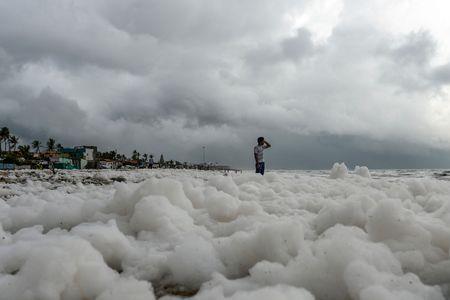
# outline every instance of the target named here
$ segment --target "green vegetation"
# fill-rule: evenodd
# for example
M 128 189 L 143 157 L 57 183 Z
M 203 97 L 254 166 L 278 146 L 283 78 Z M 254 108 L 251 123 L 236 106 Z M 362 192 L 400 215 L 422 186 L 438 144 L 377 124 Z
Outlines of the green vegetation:
M 40 141 L 36 140 L 35 139 L 32 143 L 32 146 L 36 153 L 40 153 L 40 149 L 42 145 L 42 143 Z
M 4 149 L 6 152 L 6 146 L 10 136 L 9 129 L 6 127 L 2 127 L 0 130 L 0 152 L 2 152 L 2 142 L 3 142 L 5 147 Z
M 48 151 L 54 151 L 55 149 L 55 143 L 56 143 L 54 139 L 53 138 L 49 138 L 49 140 L 47 142 L 47 147 Z
M 30 145 L 24 144 L 19 144 L 20 138 L 12 134 L 7 126 L 0 129 L 0 163 L 30 166 L 32 168 L 41 168 L 43 164 L 48 165 L 50 158 L 56 159 L 55 166 L 59 166 L 59 164 L 74 166 L 75 162 L 80 159 L 79 148 L 65 148 L 53 138 L 49 138 L 46 143 L 46 147 L 44 147 L 42 142 L 36 139 L 32 141 Z M 109 164 L 114 168 L 126 166 L 144 168 L 150 167 L 169 168 L 178 168 L 199 167 L 195 165 L 172 160 L 166 161 L 162 153 L 158 162 L 156 161 L 153 154 L 146 153 L 142 154 L 135 149 L 132 153 L 131 158 L 114 150 L 103 152 L 95 150 L 95 157 L 91 164 L 90 168 L 105 167 L 101 164 Z M 41 153 L 42 148 L 47 149 Z M 73 163 L 69 163 L 74 159 Z

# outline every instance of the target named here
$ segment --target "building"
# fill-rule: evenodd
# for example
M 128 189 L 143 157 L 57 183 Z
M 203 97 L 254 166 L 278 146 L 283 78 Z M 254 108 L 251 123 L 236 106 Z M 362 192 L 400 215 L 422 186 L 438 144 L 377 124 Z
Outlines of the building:
M 76 146 L 74 149 L 79 152 L 82 156 L 79 162 L 80 169 L 94 169 L 98 167 L 97 158 L 97 147 L 95 146 Z
M 107 159 L 103 159 L 99 161 L 98 162 L 98 168 L 103 169 L 116 169 L 122 166 L 121 162 L 115 160 Z
M 140 163 L 139 160 L 128 159 L 123 162 L 123 167 L 128 168 L 138 168 Z
M 4 163 L 0 162 L 0 170 L 14 170 L 16 167 L 16 165 L 11 163 Z
M 96 159 L 97 153 L 97 146 L 77 146 L 73 148 L 60 148 L 59 153 L 58 159 L 62 159 L 62 161 L 57 161 L 66 164 L 66 165 L 70 163 L 69 161 L 70 159 L 74 169 L 90 169 L 97 168 L 97 163 Z

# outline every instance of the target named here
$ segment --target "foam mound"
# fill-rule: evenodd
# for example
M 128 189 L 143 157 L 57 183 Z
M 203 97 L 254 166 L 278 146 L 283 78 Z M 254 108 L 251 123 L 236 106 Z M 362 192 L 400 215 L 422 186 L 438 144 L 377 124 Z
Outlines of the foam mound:
M 408 299 L 441 300 L 449 298 L 450 266 L 450 183 L 426 176 L 408 177 L 383 176 L 364 167 L 357 167 L 350 174 L 344 163 L 335 163 L 330 172 L 268 172 L 264 177 L 247 172 L 225 176 L 219 172 L 155 170 L 84 172 L 63 171 L 53 177 L 42 171 L 42 176 L 29 175 L 24 171 L 10 172 L 11 181 L 0 184 L 0 299 L 175 299 L 305 299 L 337 300 L 344 299 Z M 84 179 L 95 177 L 100 184 Z M 110 178 L 125 178 L 118 183 Z

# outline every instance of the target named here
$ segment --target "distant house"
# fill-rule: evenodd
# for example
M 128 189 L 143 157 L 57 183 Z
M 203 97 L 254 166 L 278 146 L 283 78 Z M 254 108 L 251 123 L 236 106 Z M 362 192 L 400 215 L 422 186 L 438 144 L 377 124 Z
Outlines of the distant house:
M 42 153 L 41 154 L 41 158 L 43 158 L 49 160 L 53 158 L 53 159 L 58 158 L 59 158 L 59 153 L 56 151 L 47 151 Z
M 0 162 L 0 170 L 13 170 L 17 167 L 16 166 L 15 164 L 8 163 L 4 163 Z
M 70 162 L 67 160 L 71 160 L 71 164 L 74 166 L 72 167 L 78 169 L 97 168 L 96 154 L 97 155 L 97 146 L 77 146 L 73 148 L 61 148 L 59 151 L 58 162 L 67 164 Z M 59 161 L 61 159 L 64 161 Z
M 126 160 L 123 162 L 123 166 L 128 168 L 132 167 L 130 168 L 138 168 L 139 166 L 139 162 L 138 160 L 128 159 L 130 160 Z
M 97 162 L 97 147 L 95 146 L 77 146 L 73 149 L 75 149 L 82 154 L 82 158 L 80 160 L 80 169 L 93 169 L 98 167 Z
M 77 169 L 77 168 L 74 164 L 72 159 L 63 157 L 61 157 L 57 160 L 59 161 L 54 162 L 53 164 L 56 169 L 66 169 L 70 170 L 73 169 Z
M 98 167 L 101 169 L 116 169 L 120 167 L 122 165 L 121 162 L 115 160 L 107 159 L 103 159 L 98 162 Z
M 94 161 L 96 160 L 97 152 L 97 147 L 95 146 L 77 146 L 76 149 L 84 149 L 85 156 L 84 158 L 88 161 Z

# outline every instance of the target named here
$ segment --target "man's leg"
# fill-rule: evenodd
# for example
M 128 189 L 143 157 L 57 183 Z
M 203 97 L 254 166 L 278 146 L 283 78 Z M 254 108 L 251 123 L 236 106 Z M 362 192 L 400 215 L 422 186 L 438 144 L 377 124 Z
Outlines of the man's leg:
M 256 173 L 258 173 L 262 175 L 264 175 L 265 163 L 263 162 L 261 162 L 257 164 L 256 167 Z

